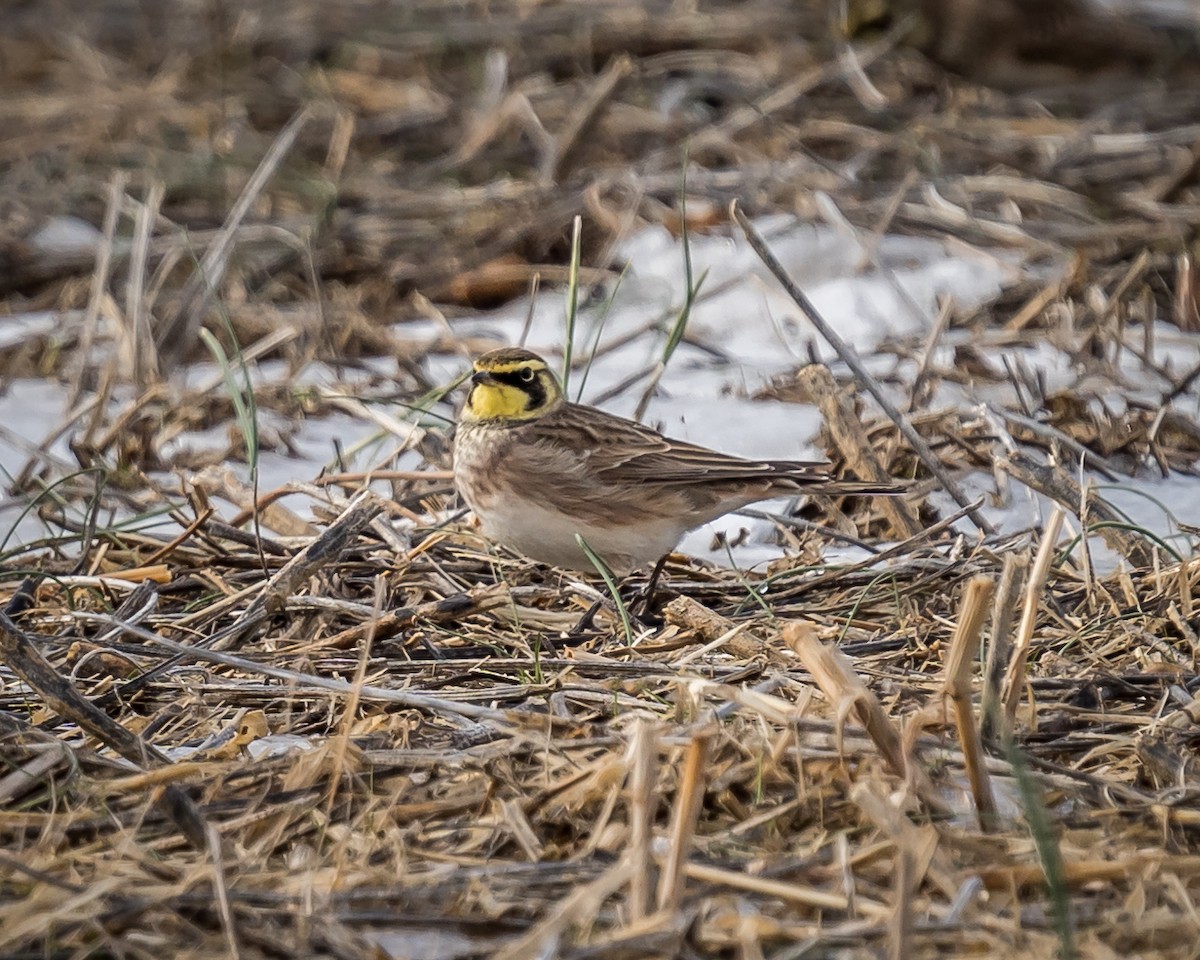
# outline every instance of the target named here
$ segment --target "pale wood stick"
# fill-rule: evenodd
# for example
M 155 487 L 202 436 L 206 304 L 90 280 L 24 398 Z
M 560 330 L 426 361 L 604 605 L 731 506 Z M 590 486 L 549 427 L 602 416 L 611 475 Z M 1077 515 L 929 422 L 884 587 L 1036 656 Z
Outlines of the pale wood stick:
M 643 919 L 650 914 L 654 863 L 651 846 L 657 796 L 654 790 L 656 769 L 656 740 L 652 724 L 640 719 L 635 726 L 630 751 L 629 794 L 630 855 L 632 859 L 632 872 L 630 878 L 630 917 L 635 921 Z
M 753 876 L 746 873 L 698 863 L 691 863 L 686 866 L 685 873 L 689 877 L 711 883 L 723 884 L 736 889 L 748 891 L 818 909 L 847 910 L 851 908 L 850 898 L 843 894 L 773 879 Z M 876 901 L 861 897 L 855 899 L 854 906 L 858 912 L 874 920 L 884 920 L 892 913 L 887 906 Z
M 684 873 L 684 868 L 701 805 L 706 782 L 705 767 L 713 734 L 711 730 L 697 732 L 688 746 L 672 812 L 668 854 L 660 874 L 657 896 L 658 910 L 674 910 L 678 905 Z
M 913 891 L 911 884 L 912 868 L 912 857 L 907 849 L 899 847 L 896 851 L 893 885 L 895 901 L 888 931 L 888 960 L 908 960 L 913 954 L 912 945 L 914 928 Z
M 1037 610 L 1043 586 L 1047 576 L 1064 516 L 1064 509 L 1057 505 L 1045 527 L 1042 538 L 1026 588 L 1022 618 L 1005 677 L 1003 697 L 1004 708 L 1003 733 L 1005 737 L 1011 736 L 1015 725 L 1016 708 L 1025 685 L 1025 669 L 1036 621 Z
M 959 619 L 946 657 L 944 689 L 953 706 L 962 750 L 981 829 L 988 833 L 997 827 L 997 813 L 987 770 L 982 742 L 972 707 L 971 688 L 971 672 L 977 659 L 982 628 L 995 585 L 991 577 L 979 575 L 967 582 L 962 599 Z
M 890 479 L 875 453 L 866 432 L 849 399 L 842 394 L 828 368 L 822 364 L 810 364 L 797 372 L 797 380 L 808 394 L 808 399 L 817 406 L 828 426 L 833 440 L 855 475 L 864 480 L 883 481 Z M 922 526 L 912 506 L 900 498 L 886 497 L 879 500 L 880 508 L 900 537 L 907 539 L 919 533 Z
M 694 632 L 702 642 L 709 643 L 721 638 L 726 638 L 723 648 L 741 661 L 765 656 L 773 662 L 780 662 L 784 659 L 775 648 L 756 634 L 749 631 L 744 623 L 739 624 L 706 607 L 691 597 L 682 595 L 671 600 L 662 612 L 667 623 Z
M 1013 644 L 1012 631 L 1014 613 L 1021 586 L 1030 563 L 1029 551 L 1005 555 L 999 586 L 994 601 L 989 644 L 987 648 L 981 697 L 982 739 L 985 744 L 996 745 L 1001 725 L 1003 683 Z

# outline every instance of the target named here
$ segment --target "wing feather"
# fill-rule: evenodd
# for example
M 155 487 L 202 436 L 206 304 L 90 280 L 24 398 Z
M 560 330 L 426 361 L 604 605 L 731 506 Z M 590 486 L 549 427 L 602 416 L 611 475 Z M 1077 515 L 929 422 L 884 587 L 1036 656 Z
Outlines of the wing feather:
M 718 452 L 693 443 L 668 438 L 637 422 L 593 409 L 568 404 L 541 420 L 539 428 L 567 436 L 587 436 L 590 441 L 581 453 L 587 464 L 587 472 L 614 482 L 645 484 L 676 484 L 772 480 L 803 482 L 829 480 L 826 463 L 805 461 L 752 460 Z

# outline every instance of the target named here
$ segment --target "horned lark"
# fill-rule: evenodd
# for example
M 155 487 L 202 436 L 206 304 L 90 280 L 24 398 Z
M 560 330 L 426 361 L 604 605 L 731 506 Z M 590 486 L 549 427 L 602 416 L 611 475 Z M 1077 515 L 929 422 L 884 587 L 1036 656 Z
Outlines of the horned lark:
M 558 380 L 540 357 L 524 349 L 506 348 L 487 353 L 475 361 L 470 391 L 458 421 L 454 450 L 455 483 L 488 537 L 533 559 L 563 567 L 589 571 L 593 566 L 576 539 L 578 534 L 614 572 L 624 573 L 662 557 L 675 546 L 685 532 L 755 501 L 801 492 L 832 494 L 898 493 L 904 488 L 892 484 L 833 481 L 820 463 L 746 460 L 666 437 L 641 424 L 566 400 Z

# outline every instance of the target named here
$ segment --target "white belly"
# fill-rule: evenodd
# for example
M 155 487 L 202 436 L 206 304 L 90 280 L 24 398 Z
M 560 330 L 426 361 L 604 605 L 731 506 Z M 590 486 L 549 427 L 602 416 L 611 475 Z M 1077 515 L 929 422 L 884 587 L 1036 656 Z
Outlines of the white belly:
M 579 522 L 561 513 L 530 503 L 519 503 L 506 499 L 490 505 L 485 514 L 478 511 L 485 536 L 535 560 L 575 570 L 592 571 L 594 566 L 576 540 L 576 535 L 582 536 L 589 546 L 615 573 L 623 574 L 642 565 L 654 562 L 676 545 L 686 529 L 676 521 L 662 519 L 630 525 L 615 529 L 594 526 Z

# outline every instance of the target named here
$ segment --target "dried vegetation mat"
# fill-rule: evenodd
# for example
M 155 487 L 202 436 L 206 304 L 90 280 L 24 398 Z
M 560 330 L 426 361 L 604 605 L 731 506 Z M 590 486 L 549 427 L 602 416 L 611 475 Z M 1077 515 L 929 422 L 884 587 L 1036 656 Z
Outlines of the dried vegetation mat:
M 399 544 L 387 501 L 363 492 L 316 538 L 243 547 L 201 527 L 148 566 L 148 543 L 110 537 L 88 572 L 55 574 L 10 598 L 0 625 L 0 654 L 19 678 L 3 690 L 0 943 L 6 956 L 367 956 L 375 943 L 394 956 L 942 956 L 999 954 L 1187 957 L 1200 930 L 1192 906 L 1200 881 L 1196 836 L 1196 559 L 1097 578 L 1054 547 L 1061 512 L 1050 521 L 1033 563 L 1020 541 L 915 538 L 866 563 L 839 569 L 784 560 L 761 576 L 670 562 L 656 614 L 639 613 L 589 581 L 484 552 L 471 534 L 418 527 Z
M 1196 743 L 1200 564 L 1191 527 L 1167 543 L 1115 514 L 1076 474 L 1079 461 L 1104 477 L 1194 468 L 1200 445 L 1195 409 L 1200 368 L 1162 362 L 1163 337 L 1189 344 L 1196 334 L 1197 96 L 1186 90 L 1072 91 L 1051 104 L 956 82 L 887 36 L 852 55 L 829 38 L 826 5 L 794 2 L 328 3 L 135 3 L 20 5 L 0 40 L 5 95 L 0 101 L 0 308 L 12 318 L 52 309 L 53 323 L 3 328 L 0 378 L 59 377 L 74 395 L 67 418 L 6 477 L 8 502 L 36 507 L 52 532 L 43 542 L 0 546 L 0 953 L 13 957 L 650 957 L 1195 956 L 1200 938 Z M 947 306 L 927 338 L 885 347 L 917 371 L 900 420 L 858 424 L 853 402 L 814 367 L 769 387 L 774 398 L 821 400 L 835 461 L 917 480 L 916 498 L 777 520 L 792 555 L 760 572 L 739 572 L 674 558 L 649 610 L 596 578 L 572 577 L 492 552 L 451 516 L 443 446 L 428 423 L 386 423 L 429 463 L 386 460 L 370 475 L 393 484 L 386 499 L 347 473 L 258 495 L 231 473 L 194 476 L 248 447 L 288 449 L 293 419 L 389 395 L 424 411 L 446 392 L 423 365 L 429 355 L 477 348 L 454 332 L 455 312 L 565 278 L 573 218 L 582 216 L 584 284 L 619 273 L 613 252 L 631 229 L 651 222 L 679 230 L 683 157 L 691 229 L 725 229 L 727 203 L 829 223 L 861 240 L 865 266 L 883 232 L 926 235 L 1048 266 L 973 312 Z M 173 440 L 234 416 L 226 380 L 180 376 L 217 344 L 246 363 L 282 359 L 287 373 L 254 382 L 252 405 L 281 419 L 206 459 Z M 964 474 L 995 469 L 999 482 L 1035 488 L 1054 508 L 1042 531 L 998 536 L 959 485 Z M 396 359 L 396 377 L 359 379 L 335 395 L 293 388 L 313 361 L 351 365 L 382 355 Z M 1075 378 L 1065 389 L 1002 353 L 1050 345 Z M 104 509 L 120 517 L 170 511 L 179 533 L 165 536 L 100 522 Z M 866 560 L 836 567 L 822 559 L 830 533 L 862 543 Z M 60 242 L 66 215 L 88 220 L 97 236 L 82 248 Z M 986 405 L 952 403 L 954 387 L 996 386 Z M 440 337 L 407 335 L 401 320 L 433 317 Z M 1096 537 L 1122 562 L 1113 573 L 1092 561 Z M 924 498 L 934 486 L 957 490 L 955 513 Z M 313 521 L 279 503 L 286 493 L 313 506 Z

